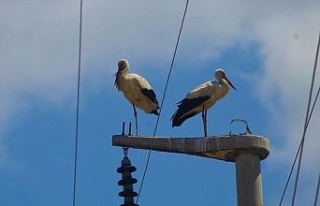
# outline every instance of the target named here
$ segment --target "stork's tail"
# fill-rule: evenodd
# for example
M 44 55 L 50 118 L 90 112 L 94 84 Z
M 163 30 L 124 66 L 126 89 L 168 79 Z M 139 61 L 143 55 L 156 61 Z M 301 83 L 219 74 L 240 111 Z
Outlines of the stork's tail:
M 172 127 L 179 126 L 181 126 L 184 121 L 196 115 L 197 114 L 196 112 L 187 114 L 185 115 L 180 113 L 179 110 L 179 108 L 173 115 L 171 118 L 172 122 Z
M 156 115 L 159 116 L 159 113 L 157 109 L 152 111 L 151 112 L 151 113 Z
M 176 127 L 181 126 L 181 125 L 185 120 L 186 119 L 181 119 L 175 118 L 173 119 L 172 120 L 172 127 Z

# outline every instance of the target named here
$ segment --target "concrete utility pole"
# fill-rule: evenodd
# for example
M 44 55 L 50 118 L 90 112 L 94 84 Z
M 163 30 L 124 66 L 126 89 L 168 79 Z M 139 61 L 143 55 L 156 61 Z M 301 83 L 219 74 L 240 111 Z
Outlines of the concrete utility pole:
M 261 136 L 249 134 L 244 135 L 230 135 L 210 137 L 190 138 L 169 138 L 132 136 L 122 135 L 114 135 L 112 140 L 113 146 L 129 147 L 133 148 L 175 153 L 181 153 L 223 160 L 229 162 L 235 162 L 236 169 L 237 191 L 237 196 L 238 206 L 263 206 L 262 183 L 260 161 L 266 158 L 269 153 L 269 141 L 265 138 Z

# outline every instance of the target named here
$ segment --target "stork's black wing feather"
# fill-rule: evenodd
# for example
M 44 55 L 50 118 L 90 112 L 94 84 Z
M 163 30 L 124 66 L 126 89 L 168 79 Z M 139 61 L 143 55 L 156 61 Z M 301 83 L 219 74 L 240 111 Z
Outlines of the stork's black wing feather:
M 155 92 L 151 89 L 147 89 L 143 88 L 142 90 L 141 88 L 141 92 L 153 102 L 157 104 L 158 104 L 158 101 L 157 101 Z
M 176 126 L 180 126 L 185 120 L 197 114 L 198 113 L 191 113 L 187 115 L 184 115 L 188 112 L 196 107 L 198 107 L 199 106 L 210 98 L 209 96 L 200 96 L 200 97 L 189 99 L 186 98 L 178 102 L 178 108 L 171 118 L 172 122 L 172 127 Z

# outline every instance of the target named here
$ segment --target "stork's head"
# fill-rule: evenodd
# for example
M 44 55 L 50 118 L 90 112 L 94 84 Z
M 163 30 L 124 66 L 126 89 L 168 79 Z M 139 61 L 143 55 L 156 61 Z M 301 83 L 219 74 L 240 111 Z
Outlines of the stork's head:
M 224 80 L 228 83 L 227 84 L 235 90 L 236 90 L 236 89 L 231 82 L 227 77 L 223 69 L 220 68 L 215 71 L 215 75 L 216 79 L 220 82 Z
M 129 64 L 128 60 L 124 59 L 121 59 L 118 63 L 118 72 L 116 73 L 125 73 L 127 72 L 129 68 Z

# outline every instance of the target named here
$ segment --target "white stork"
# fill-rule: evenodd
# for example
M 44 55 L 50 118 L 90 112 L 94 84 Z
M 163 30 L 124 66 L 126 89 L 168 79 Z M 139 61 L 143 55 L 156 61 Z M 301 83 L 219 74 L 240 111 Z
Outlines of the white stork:
M 151 86 L 147 80 L 137 74 L 132 73 L 128 73 L 129 66 L 129 62 L 125 59 L 121 59 L 118 63 L 118 70 L 115 76 L 116 76 L 115 81 L 115 85 L 118 90 L 122 91 L 127 100 L 133 105 L 135 121 L 136 131 L 137 136 L 138 134 L 138 124 L 136 106 L 141 109 L 147 113 L 151 113 L 159 116 L 158 110 L 159 108 L 157 99 L 155 94 Z
M 187 94 L 186 97 L 177 104 L 178 108 L 177 109 L 171 118 L 172 122 L 172 127 L 179 126 L 186 120 L 192 117 L 201 112 L 202 116 L 205 138 L 207 135 L 207 110 L 213 106 L 217 100 L 221 99 L 227 94 L 229 90 L 230 85 L 235 91 L 236 89 L 231 82 L 226 76 L 224 71 L 221 69 L 217 69 L 215 72 L 215 77 L 218 81 L 208 81 L 197 87 Z

